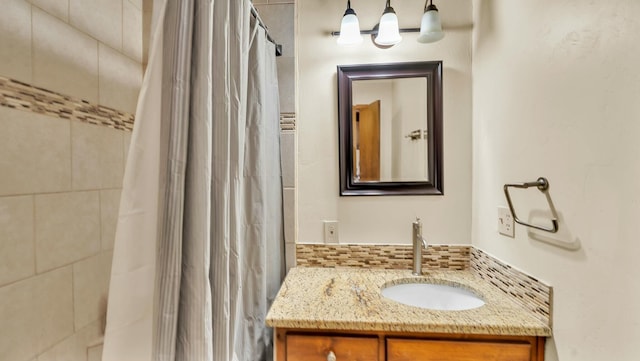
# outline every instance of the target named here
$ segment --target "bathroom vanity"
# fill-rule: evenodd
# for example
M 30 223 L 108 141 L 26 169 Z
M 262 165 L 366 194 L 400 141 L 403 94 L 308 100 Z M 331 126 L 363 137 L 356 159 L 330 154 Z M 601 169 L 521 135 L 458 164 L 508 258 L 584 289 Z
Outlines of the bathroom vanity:
M 395 333 L 364 333 L 304 331 L 295 329 L 278 329 L 276 337 L 277 360 L 298 361 L 337 361 L 341 360 L 374 361 L 489 361 L 542 361 L 544 357 L 544 337 L 510 336 L 494 336 L 451 334 Z
M 544 345 L 546 337 L 551 335 L 550 327 L 497 288 L 466 271 L 428 271 L 421 277 L 413 276 L 409 270 L 380 270 L 345 268 L 294 268 L 289 273 L 267 317 L 267 325 L 274 327 L 276 361 L 336 361 L 345 360 L 368 361 L 471 361 L 475 360 L 510 361 L 540 361 L 544 359 Z M 480 307 L 458 311 L 426 309 L 407 305 L 388 299 L 382 295 L 382 289 L 404 283 L 424 283 L 455 286 L 471 291 L 486 303 Z

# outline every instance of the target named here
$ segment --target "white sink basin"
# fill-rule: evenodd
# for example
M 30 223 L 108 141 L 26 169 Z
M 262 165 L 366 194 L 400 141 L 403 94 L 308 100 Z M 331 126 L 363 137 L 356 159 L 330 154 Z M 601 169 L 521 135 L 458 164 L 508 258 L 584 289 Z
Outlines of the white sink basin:
M 473 309 L 483 306 L 485 302 L 473 293 L 463 288 L 445 285 L 425 283 L 408 283 L 389 286 L 382 289 L 382 294 L 384 297 L 403 304 L 416 307 L 435 310 L 448 310 L 455 311 Z

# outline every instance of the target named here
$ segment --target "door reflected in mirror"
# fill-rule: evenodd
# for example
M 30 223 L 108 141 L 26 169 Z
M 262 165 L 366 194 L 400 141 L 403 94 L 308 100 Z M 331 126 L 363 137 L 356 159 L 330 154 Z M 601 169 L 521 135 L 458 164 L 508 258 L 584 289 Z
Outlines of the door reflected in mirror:
M 353 157 L 352 172 L 354 182 L 425 182 L 429 181 L 428 166 L 428 144 L 427 93 L 427 78 L 398 78 L 400 79 L 358 80 L 352 82 L 352 153 Z
M 443 195 L 442 61 L 427 61 L 422 62 L 354 65 L 341 65 L 337 67 L 338 88 L 340 191 L 340 196 L 369 195 Z

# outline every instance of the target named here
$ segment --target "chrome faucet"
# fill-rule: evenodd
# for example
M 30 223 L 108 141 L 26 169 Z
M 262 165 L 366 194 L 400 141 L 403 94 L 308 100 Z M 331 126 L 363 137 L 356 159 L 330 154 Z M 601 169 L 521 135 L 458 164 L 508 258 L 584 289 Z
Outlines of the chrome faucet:
M 415 219 L 417 220 L 412 223 L 413 237 L 413 275 L 419 276 L 422 272 L 422 247 L 427 248 L 428 246 L 426 241 L 422 235 L 422 224 L 419 217 Z

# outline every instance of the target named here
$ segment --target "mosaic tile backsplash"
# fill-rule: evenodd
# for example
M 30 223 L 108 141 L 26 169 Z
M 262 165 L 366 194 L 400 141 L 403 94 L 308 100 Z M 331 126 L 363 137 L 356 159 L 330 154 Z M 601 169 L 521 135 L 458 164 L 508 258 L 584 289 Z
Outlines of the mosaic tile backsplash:
M 553 291 L 552 287 L 526 274 L 474 247 L 471 250 L 471 258 L 470 260 L 471 272 L 497 287 L 507 294 L 524 307 L 535 313 L 542 322 L 552 326 L 552 309 Z
M 468 245 L 429 245 L 428 250 L 423 253 L 423 269 L 456 270 L 466 270 L 488 282 L 502 291 L 523 307 L 534 312 L 540 320 L 551 327 L 552 287 L 514 268 L 478 249 Z M 297 267 L 351 267 L 393 269 L 412 269 L 412 245 L 369 245 L 315 244 L 296 244 Z
M 296 252 L 298 266 L 307 267 L 356 267 L 390 269 L 411 269 L 413 262 L 413 251 L 411 245 L 339 245 L 317 244 L 298 244 Z M 430 245 L 427 251 L 423 253 L 423 265 L 429 268 L 456 270 L 464 270 L 469 268 L 470 246 L 440 245 Z

